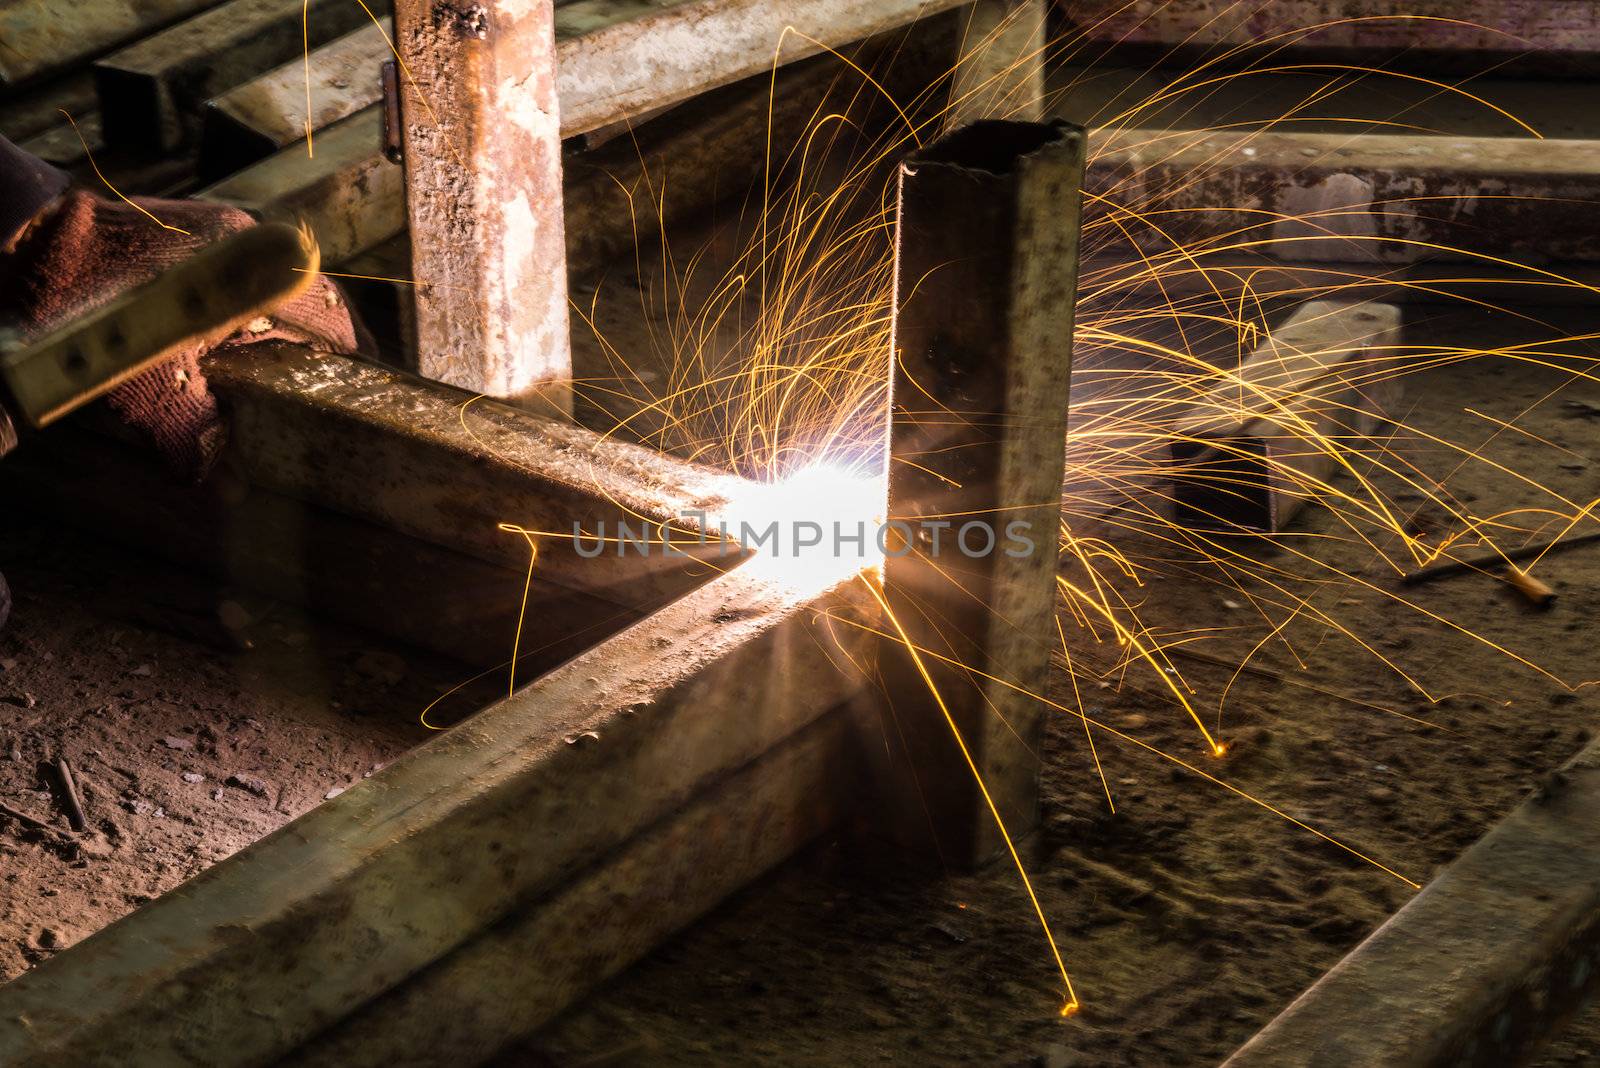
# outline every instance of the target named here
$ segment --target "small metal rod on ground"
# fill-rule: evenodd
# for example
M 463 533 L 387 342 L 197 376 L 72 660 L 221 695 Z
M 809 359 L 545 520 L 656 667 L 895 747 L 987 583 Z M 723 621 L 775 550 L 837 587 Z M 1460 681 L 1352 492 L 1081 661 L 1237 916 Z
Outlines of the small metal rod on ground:
M 69 761 L 63 756 L 56 759 L 54 766 L 61 785 L 69 822 L 73 830 L 79 832 L 85 831 L 88 825 L 76 779 Z
M 1025 694 L 1043 692 L 1052 648 L 1056 559 L 1067 420 L 1084 136 L 1069 125 L 983 121 L 951 134 L 901 165 L 889 449 L 889 527 L 911 543 L 892 550 L 884 568 L 887 601 L 912 643 L 967 666 L 970 672 L 923 657 L 932 685 L 903 644 L 885 651 L 887 795 L 882 801 L 893 836 L 915 849 L 932 844 L 949 863 L 972 865 L 997 853 L 1003 842 L 977 778 L 1013 837 L 1036 824 L 1043 706 Z M 931 692 L 935 688 L 949 710 L 948 722 Z M 1019 693 L 976 672 L 1019 686 Z
M 1417 585 L 1474 571 L 1488 571 L 1525 560 L 1570 550 L 1600 540 L 1600 531 L 1587 534 L 1551 539 L 1508 551 L 1498 551 L 1433 566 L 1405 575 L 1401 582 L 1405 585 Z
M 70 837 L 59 829 L 43 821 L 31 816 L 0 801 L 0 817 L 8 818 L 32 829 L 62 838 Z
M 1539 579 L 1514 566 L 1508 566 L 1504 577 L 1506 582 L 1511 586 L 1527 601 L 1532 605 L 1539 608 L 1549 608 L 1557 597 L 1554 589 Z
M 464 8 L 442 0 L 397 0 L 394 17 L 398 48 L 413 79 L 403 87 L 402 113 L 406 132 L 405 173 L 415 276 L 424 283 L 416 292 L 419 369 L 424 376 L 534 408 L 570 414 L 572 368 L 568 322 L 560 131 L 552 0 Z

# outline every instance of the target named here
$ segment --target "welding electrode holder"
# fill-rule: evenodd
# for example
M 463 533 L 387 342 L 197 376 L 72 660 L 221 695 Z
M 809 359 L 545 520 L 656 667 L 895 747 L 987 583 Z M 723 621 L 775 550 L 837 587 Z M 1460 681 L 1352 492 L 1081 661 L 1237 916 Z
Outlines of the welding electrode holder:
M 22 435 L 46 426 L 153 365 L 191 347 L 220 341 L 252 320 L 301 295 L 315 279 L 321 262 L 317 244 L 309 232 L 283 223 L 265 223 L 227 236 L 159 275 L 35 339 L 28 340 L 11 330 L 0 329 L 0 457 L 12 450 Z

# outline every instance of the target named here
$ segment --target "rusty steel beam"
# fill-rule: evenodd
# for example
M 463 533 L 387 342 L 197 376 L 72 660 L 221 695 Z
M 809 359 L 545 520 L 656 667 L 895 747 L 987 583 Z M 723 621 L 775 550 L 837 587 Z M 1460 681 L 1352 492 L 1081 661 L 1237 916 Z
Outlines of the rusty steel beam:
M 564 199 L 569 279 L 587 275 L 652 244 L 676 224 L 696 218 L 717 203 L 746 195 L 765 178 L 769 131 L 773 158 L 783 161 L 810 129 L 825 102 L 870 124 L 876 97 L 856 95 L 862 81 L 836 59 L 820 56 L 791 65 L 770 78 L 756 78 L 714 90 L 591 150 L 567 152 L 564 164 Z M 404 214 L 396 169 L 388 172 L 364 173 L 366 198 L 348 199 L 335 195 L 336 183 L 320 184 L 321 196 L 294 197 L 291 185 L 258 180 L 253 169 L 217 187 L 242 193 L 234 202 L 268 218 L 298 217 L 310 223 L 341 271 L 375 277 L 340 281 L 372 324 L 397 321 L 398 334 L 384 340 L 397 361 L 410 368 L 416 361 L 411 261 L 408 242 L 393 238 L 351 258 L 350 247 L 368 240 L 354 229 L 387 214 L 383 229 L 400 231 Z M 930 33 L 910 42 L 875 39 L 852 56 L 897 100 L 914 99 L 948 63 L 946 34 Z M 314 166 L 301 149 L 268 169 L 298 174 Z M 375 133 L 368 127 L 360 144 L 344 138 L 340 145 L 370 144 Z M 376 111 L 361 121 L 376 123 Z M 330 150 L 319 141 L 319 157 Z
M 1301 305 L 1288 320 L 1276 327 L 1235 372 L 1206 377 L 1189 403 L 1190 413 L 1175 422 L 1171 446 L 1172 493 L 1176 520 L 1184 526 L 1205 530 L 1278 532 L 1306 505 L 1317 501 L 1343 456 L 1359 455 L 1369 447 L 1368 439 L 1396 404 L 1400 369 L 1393 360 L 1401 326 L 1400 309 L 1388 304 L 1315 301 Z
M 313 229 L 326 260 L 334 265 L 397 235 L 405 226 L 405 193 L 403 172 L 382 156 L 382 118 L 378 108 L 369 108 L 332 125 L 317 136 L 313 156 L 302 141 L 200 191 L 195 196 L 241 208 L 267 221 L 303 221 Z
M 316 133 L 378 102 L 381 96 L 380 70 L 383 62 L 392 58 L 390 30 L 391 21 L 386 15 L 311 51 L 308 62 L 298 56 L 207 101 L 201 122 L 199 166 L 201 181 L 214 181 L 306 138 L 308 127 Z M 311 114 L 306 111 L 308 70 Z
M 847 785 L 860 780 L 858 721 L 843 709 L 830 713 L 698 797 L 555 894 L 527 906 L 456 951 L 320 1035 L 284 1060 L 298 1068 L 394 1065 L 429 1060 L 475 1065 L 531 1032 L 845 817 L 852 797 Z
M 1554 261 L 1557 274 L 1589 281 L 1582 265 L 1600 261 L 1600 245 L 1575 218 L 1600 195 L 1591 142 L 1452 137 L 1412 138 L 1269 132 L 1220 133 L 1126 130 L 1093 132 L 1087 184 L 1108 203 L 1090 207 L 1090 225 L 1104 258 L 1135 240 L 1141 252 L 1159 259 L 1174 248 L 1171 238 L 1212 243 L 1199 260 L 1180 259 L 1161 271 L 1161 285 L 1182 291 L 1211 288 L 1223 281 L 1198 269 L 1241 270 L 1260 292 L 1280 280 L 1292 289 L 1316 271 L 1324 284 L 1362 278 L 1364 296 L 1425 301 L 1441 285 L 1453 293 L 1479 274 L 1492 282 L 1505 266 L 1472 258 L 1472 252 L 1535 263 Z M 381 118 L 371 109 L 336 124 L 319 140 L 316 160 L 307 159 L 303 145 L 293 146 L 202 193 L 272 219 L 310 219 L 330 263 L 392 238 L 404 227 L 403 189 L 397 172 L 381 158 Z M 1416 274 L 1416 287 L 1374 293 L 1373 263 L 1397 267 L 1451 259 L 1471 262 L 1466 275 Z M 619 233 L 619 221 L 609 205 L 602 213 L 581 216 L 570 225 L 581 238 L 568 254 L 577 257 L 594 227 Z M 1540 287 L 1534 299 L 1569 300 L 1587 290 L 1529 276 Z M 614 206 L 616 198 L 601 187 L 568 190 L 574 212 L 594 198 Z M 684 129 L 717 124 L 715 113 L 684 119 Z M 1130 212 L 1153 212 L 1162 234 L 1133 218 Z M 731 132 L 707 144 L 735 149 L 741 135 Z M 606 169 L 626 166 L 626 148 Z M 579 161 L 580 178 L 598 170 Z
M 659 234 L 659 225 L 687 218 L 722 198 L 740 195 L 764 174 L 768 132 L 774 133 L 773 156 L 782 160 L 809 129 L 816 107 L 839 77 L 848 85 L 860 84 L 840 63 L 819 56 L 779 72 L 774 82 L 762 76 L 709 93 L 590 152 L 568 154 L 564 187 L 569 275 L 587 271 Z M 306 221 L 317 235 L 328 263 L 339 264 L 402 233 L 406 218 L 402 172 L 382 157 L 382 118 L 377 106 L 340 120 L 317 135 L 314 158 L 299 141 L 200 192 L 199 196 L 235 205 L 267 220 Z M 949 60 L 939 54 L 953 26 L 946 20 L 910 43 L 890 38 L 870 41 L 868 53 L 856 57 L 900 101 L 921 95 Z M 401 274 L 411 277 L 409 262 Z
M 144 36 L 172 22 L 214 5 L 219 0 L 112 0 L 102 3 L 63 3 L 58 0 L 10 0 L 0 8 L 0 86 L 11 87 L 67 69 L 125 41 Z
M 402 87 L 408 183 L 407 205 L 416 275 L 433 283 L 417 292 L 419 368 L 423 374 L 498 397 L 570 410 L 571 361 L 567 335 L 559 135 L 616 123 L 824 49 L 879 33 L 954 6 L 949 0 L 662 0 L 624 6 L 621 18 L 615 0 L 582 0 L 562 9 L 577 32 L 556 66 L 554 12 L 549 2 L 462 10 L 433 0 L 406 0 L 396 8 L 397 44 L 415 81 Z
M 959 6 L 965 0 L 578 0 L 560 11 L 561 24 L 571 27 L 576 39 L 563 51 L 559 79 L 564 129 L 575 132 L 599 128 L 656 110 L 712 89 L 811 55 L 899 28 Z
M 1582 220 L 1600 193 L 1595 141 L 1239 131 L 1126 130 L 1098 132 L 1089 170 L 1088 189 L 1106 200 L 1093 221 L 1098 244 L 1129 243 L 1152 255 L 1182 243 L 1204 242 L 1239 252 L 1268 252 L 1282 259 L 1402 264 L 1432 259 L 1512 258 L 1527 262 L 1600 260 L 1600 241 Z
M 571 536 L 575 523 L 588 533 L 626 521 L 635 530 L 658 527 L 694 510 L 713 516 L 728 512 L 751 483 L 639 447 L 389 369 L 292 346 L 257 346 L 247 357 L 214 359 L 205 364 L 207 379 L 227 408 L 231 457 L 251 483 L 493 563 L 526 568 L 527 544 L 497 529 L 502 521 L 553 534 L 541 542 L 537 572 L 545 581 L 627 607 L 653 608 L 703 581 L 707 560 L 723 559 L 721 547 L 688 545 L 678 554 L 605 554 L 590 559 L 579 554 Z
M 298 58 L 229 91 L 208 104 L 201 145 L 202 177 L 215 179 L 302 140 L 305 136 L 305 71 Z M 318 130 L 382 100 L 377 65 L 391 55 L 388 37 L 370 23 L 339 40 L 314 51 L 309 59 L 313 85 L 313 130 Z M 569 138 L 602 130 L 612 136 L 631 131 L 674 105 L 667 105 L 624 117 L 603 127 L 589 127 L 583 116 L 594 109 L 561 74 L 579 62 L 590 46 L 581 42 L 583 35 L 611 24 L 600 19 L 592 6 L 580 2 L 555 8 L 555 28 L 562 137 Z M 918 97 L 949 64 L 946 56 L 936 68 L 924 67 L 924 82 L 886 87 L 902 104 Z M 778 112 L 793 111 L 787 96 L 794 86 L 784 84 L 774 95 Z M 622 20 L 638 13 L 637 7 L 613 5 L 608 9 L 611 20 Z M 896 55 L 892 74 L 910 66 L 904 54 Z M 584 147 L 597 148 L 602 139 Z
M 527 541 L 497 528 L 502 520 L 545 533 L 528 601 L 548 610 L 528 616 L 525 649 L 569 650 L 573 635 L 601 636 L 693 589 L 745 554 L 697 543 L 695 512 L 715 517 L 739 506 L 751 483 L 370 364 L 287 345 L 262 345 L 243 355 L 208 359 L 207 380 L 227 410 L 231 435 L 221 474 L 199 489 L 177 486 L 150 464 L 120 454 L 114 443 L 56 435 L 50 448 L 11 458 L 6 474 L 18 490 L 69 521 L 102 530 L 108 520 L 130 541 L 238 583 L 477 665 L 491 666 L 509 656 L 529 560 Z M 674 555 L 627 553 L 585 558 L 573 543 L 572 531 L 617 530 L 620 522 L 641 538 L 669 523 L 681 539 Z
M 10 1065 L 259 1065 L 290 1054 L 315 1036 L 520 912 L 514 924 L 538 937 L 537 913 L 547 902 L 555 914 L 600 916 L 599 946 L 615 946 L 611 931 L 640 929 L 609 906 L 610 877 L 634 886 L 640 853 L 666 865 L 651 874 L 663 885 L 682 884 L 702 908 L 701 886 L 726 887 L 728 875 L 704 869 L 727 863 L 738 881 L 749 860 L 717 852 L 714 839 L 682 851 L 661 848 L 659 834 L 682 819 L 704 828 L 706 793 L 857 696 L 867 681 L 849 666 L 870 655 L 868 630 L 839 622 L 841 614 L 872 626 L 876 604 L 854 576 L 811 596 L 794 594 L 743 568 L 727 574 L 422 746 L 335 798 L 0 989 L 0 1061 Z M 726 812 L 730 849 L 762 832 L 744 820 L 808 804 L 818 753 L 778 791 L 759 797 L 752 813 Z M 563 1003 L 560 985 L 576 965 L 567 946 L 544 1005 Z M 801 819 L 781 839 L 794 846 L 809 832 Z M 640 946 L 623 937 L 624 956 Z
M 306 138 L 305 66 L 298 58 L 232 90 L 209 102 L 201 141 L 205 176 L 218 177 Z M 380 102 L 383 95 L 376 65 L 391 57 L 391 20 L 384 18 L 382 29 L 371 23 L 311 53 L 309 65 L 313 82 L 311 124 L 314 131 Z M 584 33 L 636 15 L 638 7 L 612 4 L 599 13 L 585 5 L 568 3 L 555 8 L 555 27 L 559 92 L 561 69 L 576 61 L 575 41 Z M 578 102 L 563 96 L 561 120 L 563 138 L 589 131 L 575 127 Z
M 1047 8 L 1044 0 L 978 0 L 960 14 L 959 40 L 943 126 L 948 132 L 982 118 L 1036 121 L 1044 117 L 1046 44 L 1048 39 Z
M 230 0 L 98 61 L 93 70 L 108 144 L 144 150 L 173 149 L 198 129 L 200 107 L 208 98 L 302 53 L 303 38 L 314 48 L 356 28 L 368 18 L 360 5 L 346 0 L 307 0 L 304 9 L 300 0 Z
M 1539 1050 L 1588 1000 L 1600 975 L 1600 791 L 1600 743 L 1592 743 L 1363 942 L 1224 1063 L 1226 1068 L 1307 1068 L 1328 1064 L 1364 1065 L 1373 1068 L 1509 1068 L 1533 1062 Z
M 395 10 L 396 44 L 412 77 L 400 89 L 405 141 L 406 200 L 415 274 L 430 283 L 416 292 L 419 370 L 424 376 L 531 407 L 571 413 L 571 375 L 553 7 L 551 0 L 516 0 L 491 6 L 460 7 L 444 0 L 398 0 Z
M 1347 63 L 1383 64 L 1422 60 L 1437 70 L 1441 60 L 1456 54 L 1472 64 L 1472 70 L 1525 71 L 1544 77 L 1556 74 L 1593 74 L 1600 66 L 1600 13 L 1589 0 L 1242 0 L 1230 4 L 1207 0 L 1064 0 L 1062 8 L 1078 37 L 1105 44 L 1186 55 L 1201 51 L 1240 50 L 1241 58 L 1250 59 L 1285 50 L 1319 52 Z
M 214 161 L 204 172 L 214 178 L 305 138 L 306 132 L 304 68 L 298 59 L 250 81 L 209 102 L 202 146 L 204 159 L 208 151 Z M 309 63 L 314 85 L 312 127 L 314 131 L 381 101 L 382 93 L 376 65 L 391 56 L 388 18 L 381 29 L 371 23 L 312 54 Z M 594 28 L 594 20 L 569 5 L 557 6 L 554 17 L 558 69 L 572 61 L 572 43 L 584 27 Z M 587 131 L 574 129 L 566 113 L 570 102 L 564 99 L 561 118 L 563 138 Z M 626 18 L 626 10 L 614 9 L 611 17 Z M 360 76 L 359 71 L 370 68 L 371 77 Z
M 890 421 L 889 524 L 900 536 L 913 535 L 884 565 L 890 604 L 912 644 L 972 667 L 973 673 L 890 646 L 886 655 L 888 808 L 895 835 L 918 845 L 932 840 L 947 862 L 970 865 L 997 852 L 1002 840 L 954 736 L 958 733 L 1010 833 L 1024 835 L 1036 822 L 1043 706 L 1025 694 L 1043 692 L 1053 638 L 1054 578 L 1065 448 L 1084 136 L 1069 125 L 985 121 L 965 127 L 901 164 Z M 949 710 L 948 723 L 920 675 L 925 667 Z M 1012 536 L 1020 528 L 1031 548 Z
M 36 448 L 21 448 L 0 467 L 4 497 L 37 515 L 101 536 L 110 528 L 116 539 L 184 569 L 212 577 L 222 589 L 245 589 L 451 658 L 474 670 L 495 669 L 502 680 L 515 643 L 519 656 L 517 675 L 529 679 L 642 617 L 642 610 L 526 575 L 526 564 L 494 563 L 252 484 L 226 461 L 201 487 L 179 484 L 157 462 L 99 434 L 62 427 Z M 535 611 L 523 612 L 524 583 Z
M 1315 260 L 1285 261 L 1265 253 L 1174 254 L 1133 261 L 1124 251 L 1111 247 L 1084 262 L 1081 273 L 1085 287 L 1123 294 L 1145 288 L 1159 301 L 1162 293 L 1190 298 L 1203 294 L 1225 307 L 1289 297 L 1328 298 L 1345 301 L 1370 300 L 1403 305 L 1456 304 L 1462 301 L 1516 302 L 1519 306 L 1590 305 L 1600 300 L 1600 268 L 1593 263 L 1553 263 L 1523 267 L 1505 263 L 1430 261 L 1379 267 L 1372 264 Z

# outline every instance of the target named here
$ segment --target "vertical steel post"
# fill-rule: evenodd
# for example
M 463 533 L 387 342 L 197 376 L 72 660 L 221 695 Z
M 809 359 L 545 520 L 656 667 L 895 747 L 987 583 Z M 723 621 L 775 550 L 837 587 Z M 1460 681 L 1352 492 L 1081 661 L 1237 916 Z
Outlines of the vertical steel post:
M 395 0 L 397 43 L 409 74 L 403 100 L 407 201 L 417 293 L 418 370 L 425 376 L 497 397 L 543 408 L 537 397 L 570 412 L 571 355 L 569 346 L 560 142 L 552 0 Z
M 1063 482 L 1084 150 L 1084 131 L 1071 125 L 984 121 L 960 130 L 905 160 L 900 172 L 891 406 L 886 594 L 899 625 L 922 653 L 912 658 L 904 643 L 886 649 L 885 810 L 896 836 L 914 848 L 932 844 L 948 864 L 969 865 L 991 857 L 1002 844 L 984 789 L 1013 837 L 1035 825 L 1044 707 L 1027 694 L 1044 692 L 1055 633 L 1053 620 L 1061 487 Z
M 981 119 L 1033 121 L 1043 119 L 1045 88 L 1044 63 L 1047 41 L 1046 0 L 977 0 L 962 14 L 957 57 L 954 65 L 944 129 L 951 131 Z

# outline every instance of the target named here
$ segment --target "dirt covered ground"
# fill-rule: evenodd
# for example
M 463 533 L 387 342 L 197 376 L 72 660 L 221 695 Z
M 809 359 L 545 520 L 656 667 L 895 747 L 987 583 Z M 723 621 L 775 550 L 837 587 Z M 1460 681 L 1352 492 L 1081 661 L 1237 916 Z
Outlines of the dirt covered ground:
M 164 564 L 5 510 L 0 525 L 0 564 L 17 598 L 12 620 L 0 635 L 0 804 L 46 825 L 47 830 L 0 813 L 0 981 L 10 978 L 118 918 L 366 776 L 428 736 L 416 713 L 445 686 L 460 680 L 462 671 L 377 644 L 374 639 L 296 616 L 284 606 L 212 588 Z M 53 763 L 64 756 L 74 771 L 89 828 L 71 834 L 65 794 Z
M 919 1064 L 1204 1066 L 1217 1064 L 1414 893 L 1404 882 L 1149 752 L 1101 735 L 1098 751 L 1117 811 L 1111 814 L 1079 720 L 1057 718 L 1047 740 L 1043 830 L 1026 845 L 1027 865 L 1085 1004 L 1079 1016 L 1062 1020 L 1051 960 L 1015 871 L 1002 864 L 977 875 L 917 875 L 844 837 L 822 842 L 652 956 L 505 1060 L 504 1064 Z M 1147 669 L 1117 673 L 1084 688 L 1088 713 L 1156 748 L 1190 761 L 1423 884 L 1591 738 L 1600 704 L 1596 689 L 1567 686 L 1600 676 L 1592 623 L 1600 609 L 1600 546 L 1550 558 L 1539 570 L 1560 596 L 1541 612 L 1489 577 L 1465 576 L 1406 591 L 1420 611 L 1398 604 L 1394 570 L 1319 509 L 1296 521 L 1299 541 L 1350 577 L 1308 588 L 1316 604 L 1375 650 L 1368 654 L 1326 626 L 1299 618 L 1250 660 L 1259 671 L 1238 676 L 1197 659 L 1175 659 L 1209 720 L 1228 687 L 1219 723 L 1232 751 L 1222 763 L 1208 761 L 1192 725 Z M 1600 388 L 1553 369 L 1483 358 L 1408 379 L 1401 414 L 1410 427 L 1466 446 L 1576 502 L 1600 497 Z M 1141 619 L 1159 634 L 1215 632 L 1187 648 L 1237 664 L 1262 635 L 1246 599 L 1195 572 L 1180 555 L 1127 540 L 1121 548 L 1154 569 L 1141 594 Z M 1477 347 L 1585 332 L 1594 310 L 1529 312 L 1548 326 L 1483 312 L 1408 309 L 1406 344 Z M 1402 433 L 1391 446 L 1438 480 L 1443 492 L 1479 514 L 1547 505 L 1552 498 L 1517 478 Z M 1600 1064 L 1600 1014 L 1592 1013 L 1546 1053 L 1544 1064 Z M 1420 530 L 1448 530 L 1441 509 L 1380 474 L 1380 483 Z M 1073 655 L 1108 671 L 1117 655 L 1078 632 Z M 1288 549 L 1258 549 L 1260 559 L 1315 577 Z M 1072 702 L 1064 670 L 1053 698 Z M 1376 655 L 1415 678 L 1430 701 Z M 1431 612 L 1479 637 L 1428 619 Z

